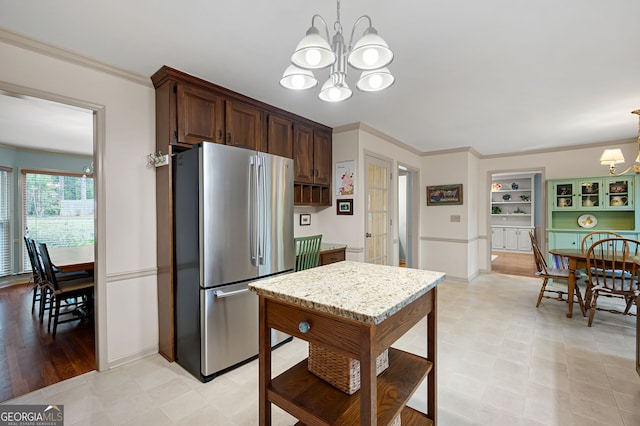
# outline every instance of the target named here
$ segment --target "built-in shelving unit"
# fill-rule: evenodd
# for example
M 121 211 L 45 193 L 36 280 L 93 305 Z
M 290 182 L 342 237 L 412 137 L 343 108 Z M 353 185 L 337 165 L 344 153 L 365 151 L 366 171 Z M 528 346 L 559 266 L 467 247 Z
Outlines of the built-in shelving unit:
M 583 236 L 592 231 L 609 230 L 617 232 L 628 238 L 638 239 L 638 213 L 635 207 L 635 202 L 638 198 L 638 175 L 626 175 L 624 176 L 604 176 L 551 180 L 547 181 L 548 201 L 548 243 L 550 249 L 573 248 L 580 248 Z
M 535 223 L 535 207 L 534 174 L 515 174 L 511 175 L 494 175 L 492 179 L 490 198 L 492 242 L 492 250 L 497 250 L 531 252 L 531 247 L 528 232 L 534 229 Z

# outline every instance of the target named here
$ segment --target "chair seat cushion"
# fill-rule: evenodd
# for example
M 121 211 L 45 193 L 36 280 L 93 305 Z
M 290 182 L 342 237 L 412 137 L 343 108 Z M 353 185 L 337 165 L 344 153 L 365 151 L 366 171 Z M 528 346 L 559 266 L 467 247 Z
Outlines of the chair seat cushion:
M 563 278 L 568 278 L 570 274 L 570 270 L 569 269 L 559 268 L 547 268 L 547 274 L 545 275 L 551 276 L 553 276 Z M 575 271 L 575 275 L 576 279 L 578 279 L 582 277 L 582 273 L 579 271 Z M 536 275 L 544 275 L 546 274 L 543 272 L 536 272 Z
M 600 290 L 623 291 L 627 292 L 632 291 L 638 291 L 638 282 L 627 279 L 616 278 L 607 280 L 604 283 L 602 279 L 598 282 L 597 278 L 592 278 L 591 282 L 593 286 L 593 290 Z
M 79 279 L 60 282 L 58 283 L 59 289 L 55 294 L 62 294 L 74 291 L 92 288 L 94 287 L 94 280 L 92 276 L 87 278 L 83 278 Z
M 609 277 L 615 276 L 617 278 L 623 277 L 622 276 L 624 272 L 624 278 L 629 279 L 627 278 L 631 278 L 631 273 L 625 271 L 619 270 L 612 270 L 606 269 L 608 270 L 604 270 L 604 276 Z M 601 276 L 603 276 L 603 272 L 602 268 L 593 268 L 592 266 L 591 271 L 592 274 L 597 274 Z

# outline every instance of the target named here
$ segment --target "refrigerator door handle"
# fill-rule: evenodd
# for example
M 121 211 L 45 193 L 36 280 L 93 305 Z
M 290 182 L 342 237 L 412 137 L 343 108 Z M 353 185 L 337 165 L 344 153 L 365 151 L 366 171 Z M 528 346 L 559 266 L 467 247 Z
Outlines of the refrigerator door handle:
M 224 292 L 220 290 L 216 290 L 214 293 L 217 299 L 218 298 L 224 298 L 233 296 L 249 292 L 249 288 L 243 288 L 245 289 L 235 290 L 237 291 Z
M 261 168 L 261 182 L 262 196 L 261 200 L 260 213 L 262 216 L 262 232 L 260 236 L 259 258 L 259 262 L 261 265 L 265 265 L 265 260 L 267 228 L 267 214 L 266 209 L 267 203 L 266 201 L 267 197 L 266 180 L 266 171 L 265 162 L 264 158 L 260 158 L 260 163 L 259 167 Z
M 250 200 L 249 204 L 250 214 L 250 228 L 249 232 L 250 236 L 250 245 L 251 265 L 257 265 L 257 256 L 256 251 L 257 245 L 256 236 L 257 238 L 256 219 L 257 192 L 258 194 L 257 183 L 256 157 L 252 156 L 250 160 Z

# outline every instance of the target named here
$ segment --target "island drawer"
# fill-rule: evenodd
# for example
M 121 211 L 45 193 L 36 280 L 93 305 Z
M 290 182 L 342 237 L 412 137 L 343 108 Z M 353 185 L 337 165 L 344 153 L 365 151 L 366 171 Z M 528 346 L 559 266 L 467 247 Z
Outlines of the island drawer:
M 266 299 L 267 326 L 310 342 L 330 349 L 338 353 L 359 359 L 362 333 L 365 332 L 361 323 L 336 316 L 298 306 L 294 306 L 271 299 Z M 309 327 L 305 332 L 305 326 Z

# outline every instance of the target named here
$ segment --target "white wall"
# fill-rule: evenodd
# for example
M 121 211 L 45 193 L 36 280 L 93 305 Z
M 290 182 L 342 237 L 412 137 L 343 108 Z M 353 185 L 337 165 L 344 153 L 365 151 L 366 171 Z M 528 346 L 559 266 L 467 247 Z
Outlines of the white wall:
M 100 64 L 79 60 L 75 56 L 29 40 L 23 42 L 28 48 L 16 47 L 14 40 L 22 41 L 13 34 L 0 31 L 0 55 L 3 64 L 0 68 L 0 85 L 25 87 L 43 94 L 51 94 L 51 99 L 72 98 L 80 103 L 94 105 L 104 112 L 103 132 L 103 155 L 98 155 L 97 179 L 102 179 L 104 190 L 104 206 L 98 201 L 98 232 L 96 238 L 99 262 L 104 255 L 104 264 L 96 264 L 97 271 L 104 271 L 97 275 L 99 336 L 100 353 L 108 358 L 98 360 L 104 368 L 150 353 L 157 352 L 158 342 L 157 298 L 156 283 L 155 180 L 154 170 L 146 168 L 145 156 L 155 150 L 155 123 L 154 90 L 150 81 L 145 82 L 142 76 L 127 79 L 101 70 Z

